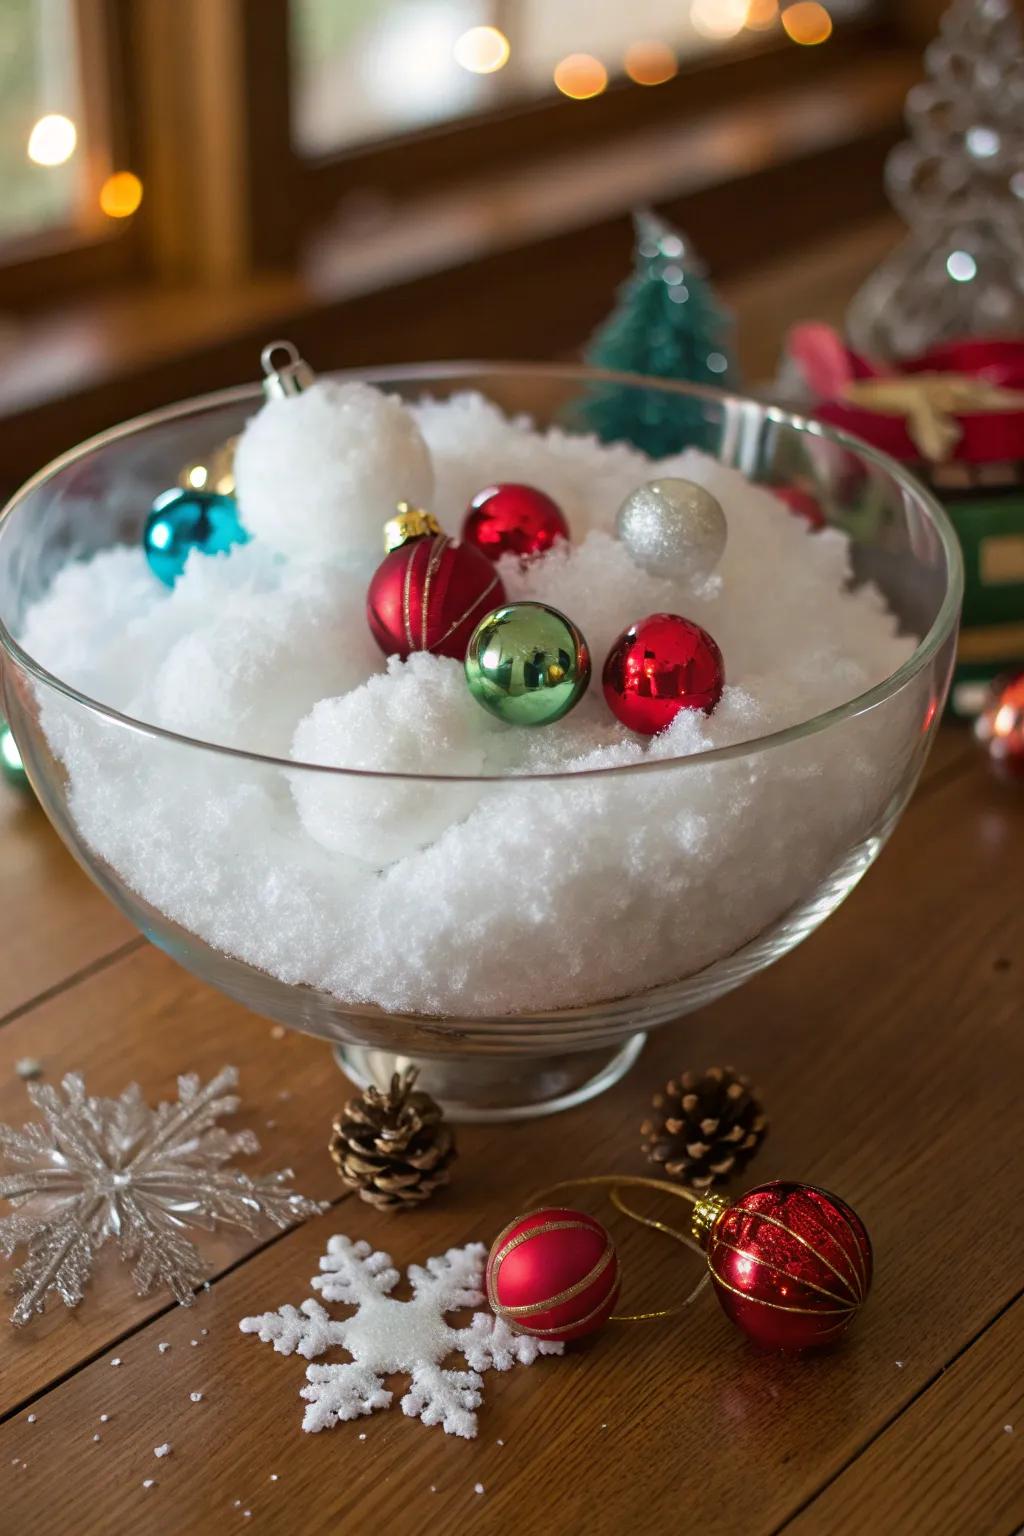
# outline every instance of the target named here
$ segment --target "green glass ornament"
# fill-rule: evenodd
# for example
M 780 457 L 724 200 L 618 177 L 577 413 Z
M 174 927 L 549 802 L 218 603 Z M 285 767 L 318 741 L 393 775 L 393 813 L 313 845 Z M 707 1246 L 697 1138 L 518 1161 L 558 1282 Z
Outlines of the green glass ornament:
M 20 788 L 28 787 L 28 780 L 17 744 L 7 722 L 0 715 L 0 774 L 11 783 Z
M 470 691 L 481 706 L 506 723 L 522 726 L 548 725 L 564 716 L 580 701 L 589 684 L 591 672 L 589 649 L 581 632 L 564 614 L 544 604 L 524 601 L 503 605 L 484 617 L 471 637 L 465 659 L 465 672 Z

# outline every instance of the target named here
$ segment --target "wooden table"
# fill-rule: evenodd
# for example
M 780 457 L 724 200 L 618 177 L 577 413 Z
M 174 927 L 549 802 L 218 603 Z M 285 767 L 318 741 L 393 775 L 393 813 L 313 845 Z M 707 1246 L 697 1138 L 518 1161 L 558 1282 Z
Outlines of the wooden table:
M 173 1094 L 176 1074 L 241 1068 L 243 1113 L 264 1144 L 253 1169 L 293 1166 L 298 1189 L 334 1203 L 326 1215 L 283 1234 L 203 1239 L 212 1282 L 191 1310 L 133 1295 L 128 1272 L 107 1249 L 86 1300 L 74 1313 L 57 1304 L 30 1327 L 1 1335 L 0 1528 L 13 1533 L 208 1532 L 438 1532 L 743 1533 L 1008 1536 L 1024 1521 L 1024 1225 L 1020 1218 L 1024 796 L 993 782 L 965 734 L 942 733 L 921 787 L 877 868 L 813 939 L 744 988 L 653 1038 L 631 1076 L 593 1104 L 552 1119 L 497 1129 L 465 1127 L 452 1189 L 415 1214 L 392 1218 L 342 1194 L 325 1148 L 330 1120 L 347 1089 L 323 1044 L 278 1031 L 202 986 L 135 935 L 76 868 L 33 803 L 0 791 L 0 921 L 6 963 L 0 976 L 0 1121 L 31 1118 L 15 1062 L 37 1056 L 49 1081 L 82 1069 L 93 1092 L 115 1094 L 135 1078 L 151 1101 Z M 314 1436 L 300 1432 L 303 1365 L 238 1332 L 240 1317 L 302 1299 L 327 1236 L 341 1230 L 390 1250 L 401 1267 L 468 1240 L 489 1240 L 537 1185 L 577 1173 L 644 1170 L 636 1132 L 649 1095 L 672 1071 L 728 1060 L 755 1075 L 769 1107 L 773 1127 L 755 1175 L 804 1177 L 840 1191 L 862 1213 L 877 1247 L 877 1284 L 857 1328 L 835 1353 L 804 1359 L 760 1355 L 732 1330 L 707 1293 L 680 1321 L 618 1326 L 563 1358 L 487 1378 L 478 1439 L 470 1444 L 391 1411 Z M 655 1305 L 690 1288 L 699 1260 L 616 1218 L 632 1303 Z

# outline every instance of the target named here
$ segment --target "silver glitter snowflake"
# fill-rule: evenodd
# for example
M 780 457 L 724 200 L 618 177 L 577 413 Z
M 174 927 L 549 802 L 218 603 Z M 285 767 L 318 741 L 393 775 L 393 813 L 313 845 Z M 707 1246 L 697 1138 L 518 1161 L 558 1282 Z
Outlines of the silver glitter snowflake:
M 181 1304 L 189 1306 L 206 1273 L 199 1252 L 183 1233 L 186 1227 L 234 1226 L 256 1236 L 261 1218 L 281 1228 L 327 1208 L 288 1189 L 291 1169 L 255 1179 L 227 1165 L 235 1155 L 257 1153 L 260 1143 L 250 1130 L 230 1134 L 215 1122 L 238 1108 L 236 1069 L 227 1066 L 204 1087 L 194 1074 L 178 1078 L 178 1099 L 150 1108 L 134 1083 L 115 1100 L 87 1096 L 83 1079 L 71 1073 L 62 1080 L 63 1097 L 51 1086 L 31 1084 L 26 1091 L 46 1123 L 31 1123 L 18 1130 L 0 1123 L 0 1152 L 17 1171 L 0 1177 L 0 1193 L 16 1210 L 0 1220 L 0 1255 L 9 1259 L 20 1245 L 28 1248 L 26 1260 L 15 1272 L 8 1291 L 18 1298 L 10 1321 L 21 1326 L 44 1309 L 50 1291 L 71 1308 L 81 1302 L 97 1251 L 111 1238 L 132 1265 L 138 1295 L 148 1294 L 158 1283 L 167 1287 Z

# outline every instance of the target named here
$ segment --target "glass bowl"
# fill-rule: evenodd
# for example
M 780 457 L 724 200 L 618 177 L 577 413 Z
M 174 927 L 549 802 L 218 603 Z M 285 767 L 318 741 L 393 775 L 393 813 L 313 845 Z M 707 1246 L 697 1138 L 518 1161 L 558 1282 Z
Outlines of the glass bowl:
M 759 402 L 578 368 L 443 363 L 357 375 L 410 400 L 477 389 L 509 413 L 527 412 L 541 426 L 582 424 L 587 408 L 618 389 L 628 417 L 690 441 L 848 533 L 855 584 L 874 581 L 917 649 L 889 678 L 842 706 L 767 737 L 696 755 L 577 773 L 482 778 L 376 773 L 308 766 L 195 741 L 126 717 L 50 674 L 18 643 L 25 614 L 63 564 L 119 543 L 138 544 L 152 498 L 238 431 L 261 399 L 256 385 L 161 409 L 96 437 L 44 469 L 13 498 L 0 523 L 0 629 L 4 706 L 36 795 L 72 853 L 121 910 L 163 951 L 258 1014 L 331 1041 L 343 1069 L 358 1083 L 385 1082 L 398 1064 L 419 1063 L 422 1083 L 457 1118 L 514 1120 L 580 1103 L 616 1081 L 637 1058 L 645 1034 L 731 990 L 815 931 L 876 859 L 911 794 L 941 716 L 953 662 L 963 577 L 952 526 L 924 487 L 893 462 L 853 439 Z M 396 865 L 381 873 L 347 857 L 312 859 L 293 802 L 298 793 L 341 798 L 378 828 L 399 805 L 441 828 L 461 818 L 476 829 L 472 858 L 446 859 L 443 835 L 431 848 L 437 897 L 413 900 Z M 627 826 L 630 838 L 610 837 L 603 855 L 602 830 Z

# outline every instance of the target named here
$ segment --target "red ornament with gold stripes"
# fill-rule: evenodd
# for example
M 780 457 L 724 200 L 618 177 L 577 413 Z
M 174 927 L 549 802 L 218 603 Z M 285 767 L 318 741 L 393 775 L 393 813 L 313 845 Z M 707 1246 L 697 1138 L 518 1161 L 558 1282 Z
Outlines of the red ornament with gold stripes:
M 725 1314 L 756 1344 L 766 1349 L 796 1351 L 833 1343 L 849 1327 L 868 1294 L 872 1277 L 872 1247 L 867 1231 L 857 1214 L 841 1198 L 807 1183 L 776 1181 L 755 1187 L 732 1203 L 717 1195 L 705 1196 L 694 1212 L 694 1233 L 704 1247 L 714 1288 Z
M 367 597 L 367 616 L 370 629 L 384 653 L 405 658 L 417 650 L 464 660 L 468 642 L 478 622 L 487 612 L 505 602 L 505 590 L 490 561 L 470 544 L 457 545 L 447 538 L 429 513 L 403 505 L 385 528 L 386 556 L 372 578 Z
M 619 1264 L 612 1239 L 601 1223 L 587 1213 L 561 1207 L 541 1209 L 520 1217 L 506 1227 L 492 1245 L 486 1269 L 487 1296 L 491 1307 L 513 1330 L 547 1340 L 568 1341 L 596 1332 L 607 1322 L 619 1297 Z

